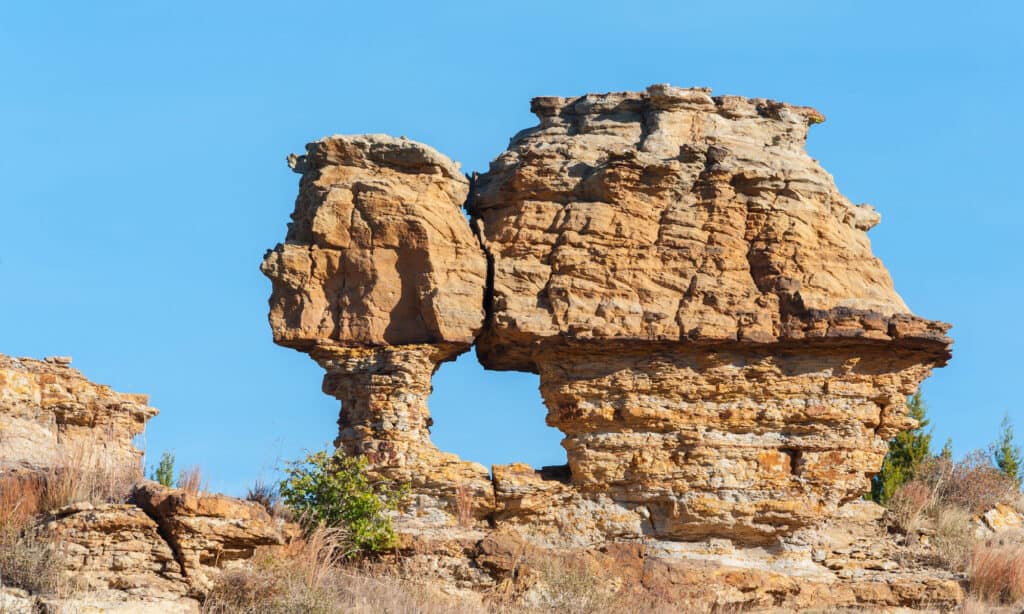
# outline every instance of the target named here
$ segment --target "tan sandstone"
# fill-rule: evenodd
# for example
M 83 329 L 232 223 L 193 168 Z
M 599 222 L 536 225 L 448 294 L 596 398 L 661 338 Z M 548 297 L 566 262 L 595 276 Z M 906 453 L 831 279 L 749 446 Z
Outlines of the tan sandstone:
M 768 100 L 712 96 L 708 90 L 655 85 L 644 91 L 533 100 L 539 126 L 519 132 L 486 173 L 474 176 L 466 204 L 478 245 L 457 208 L 466 186 L 450 161 L 423 145 L 380 135 L 326 138 L 290 161 L 303 176 L 286 242 L 267 254 L 262 270 L 273 281 L 270 320 L 276 342 L 311 354 L 327 371 L 323 390 L 342 401 L 337 445 L 368 458 L 374 474 L 412 485 L 413 502 L 399 523 L 407 556 L 398 563 L 410 575 L 427 569 L 456 588 L 477 590 L 505 582 L 528 550 L 569 557 L 591 553 L 625 580 L 684 599 L 718 586 L 723 606 L 802 607 L 818 603 L 888 607 L 956 603 L 963 597 L 955 580 L 941 571 L 900 569 L 878 516 L 861 521 L 856 502 L 880 467 L 888 439 L 913 426 L 904 399 L 950 355 L 949 325 L 914 316 L 897 292 L 865 233 L 881 219 L 871 206 L 852 204 L 804 149 L 808 127 L 825 119 L 816 110 Z M 537 469 L 521 465 L 482 467 L 437 450 L 430 441 L 429 380 L 437 366 L 474 344 L 485 368 L 537 372 L 550 424 L 564 432 L 568 466 Z M 835 521 L 838 536 L 861 535 L 866 546 L 836 546 L 827 529 Z
M 25 358 L 14 358 L 0 354 L 0 470 L 43 471 L 59 466 L 97 464 L 141 476 L 141 453 L 131 440 L 144 431 L 146 422 L 159 412 L 148 405 L 148 395 L 119 393 L 106 386 L 91 382 L 70 365 L 70 357 L 55 357 L 42 361 Z
M 307 145 L 307 154 L 289 158 L 290 167 L 303 175 L 286 241 L 267 254 L 261 270 L 273 281 L 269 318 L 276 343 L 309 352 L 326 371 L 323 390 L 343 401 L 337 444 L 354 453 L 365 454 L 384 475 L 414 486 L 419 513 L 443 517 L 455 504 L 459 487 L 471 490 L 480 500 L 476 513 L 483 518 L 490 510 L 491 489 L 487 469 L 437 450 L 428 437 L 431 420 L 425 404 L 431 390 L 430 379 L 439 364 L 467 351 L 483 326 L 487 262 L 460 209 L 468 193 L 468 182 L 455 163 L 426 145 L 382 135 L 328 137 Z

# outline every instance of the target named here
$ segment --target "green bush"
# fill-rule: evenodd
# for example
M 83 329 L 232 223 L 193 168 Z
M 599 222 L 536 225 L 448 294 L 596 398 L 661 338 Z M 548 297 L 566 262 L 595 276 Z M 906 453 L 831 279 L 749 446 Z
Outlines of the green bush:
M 330 455 L 327 451 L 317 451 L 296 462 L 289 463 L 285 470 L 286 478 L 281 481 L 279 488 L 281 499 L 296 515 L 308 532 L 322 526 L 347 528 L 357 551 L 372 553 L 385 551 L 395 547 L 397 540 L 389 512 L 396 510 L 408 494 L 408 486 L 396 488 L 390 485 L 372 483 L 367 473 L 366 458 L 350 456 L 339 450 Z
M 175 457 L 173 453 L 165 451 L 162 455 L 158 464 L 152 471 L 150 478 L 155 481 L 166 487 L 173 488 L 175 484 L 174 477 L 174 473 Z

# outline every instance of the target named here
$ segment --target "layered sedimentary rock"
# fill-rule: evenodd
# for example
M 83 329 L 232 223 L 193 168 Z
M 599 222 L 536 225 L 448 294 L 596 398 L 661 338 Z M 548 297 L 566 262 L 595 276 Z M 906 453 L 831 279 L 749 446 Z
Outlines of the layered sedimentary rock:
M 40 509 L 35 523 L 25 529 L 25 544 L 35 540 L 34 548 L 52 548 L 70 595 L 0 594 L 0 610 L 110 612 L 199 612 L 201 598 L 220 568 L 251 557 L 257 547 L 283 543 L 282 528 L 257 504 L 207 492 L 197 495 L 142 480 L 141 451 L 133 446 L 133 437 L 143 432 L 147 420 L 156 414 L 145 395 L 120 393 L 86 379 L 80 372 L 69 367 L 70 358 L 58 357 L 41 361 L 0 355 L 0 493 L 5 502 L 30 509 L 52 498 L 84 497 L 93 501 L 78 500 L 57 509 Z
M 328 137 L 307 145 L 306 155 L 290 157 L 290 166 L 303 177 L 285 242 L 268 253 L 261 269 L 271 279 L 270 320 L 276 343 L 308 352 L 327 371 L 323 390 L 342 401 L 338 445 L 367 456 L 375 469 L 396 480 L 411 483 L 419 495 L 417 507 L 425 513 L 451 508 L 460 485 L 481 497 L 477 515 L 486 515 L 491 491 L 486 468 L 439 451 L 429 440 L 430 417 L 426 404 L 432 375 L 442 361 L 450 360 L 470 347 L 482 327 L 487 262 L 461 211 L 469 186 L 456 164 L 426 145 L 382 135 Z
M 206 590 L 217 570 L 234 561 L 251 558 L 257 547 L 283 544 L 281 529 L 262 506 L 256 503 L 214 493 L 193 494 L 181 489 L 172 489 L 148 480 L 136 486 L 132 495 L 133 502 L 154 520 L 171 547 L 184 575 L 196 591 Z
M 119 393 L 106 386 L 91 382 L 70 366 L 71 358 L 54 356 L 43 361 L 0 355 L 0 470 L 44 471 L 58 466 L 98 466 L 140 476 L 142 452 L 133 445 L 133 437 L 143 432 L 146 422 L 159 412 L 148 405 L 148 395 Z
M 831 543 L 817 532 L 867 489 L 893 435 L 912 426 L 904 399 L 951 354 L 947 326 L 911 314 L 865 234 L 881 219 L 871 206 L 852 204 L 804 148 L 808 127 L 825 119 L 812 109 L 761 99 L 711 96 L 708 90 L 652 86 L 644 92 L 534 99 L 539 126 L 519 132 L 486 173 L 474 176 L 465 206 L 481 252 L 457 208 L 467 187 L 450 162 L 425 146 L 387 137 L 332 137 L 312 144 L 290 163 L 303 177 L 286 243 L 269 252 L 262 269 L 274 283 L 270 319 L 276 342 L 309 353 L 327 370 L 323 389 L 342 401 L 338 445 L 369 458 L 374 473 L 411 484 L 414 502 L 400 523 L 407 555 L 402 568 L 428 567 L 458 586 L 476 588 L 502 580 L 503 568 L 488 539 L 500 539 L 549 554 L 638 549 L 628 566 L 639 583 L 682 595 L 696 584 L 733 583 L 727 604 L 791 606 L 814 603 L 843 582 L 842 604 L 954 603 L 961 597 L 955 582 L 932 571 L 902 575 L 886 560 L 867 570 L 818 557 Z M 427 403 L 432 371 L 473 343 L 485 368 L 537 372 L 550 424 L 563 432 L 568 465 L 537 470 L 524 465 L 495 466 L 491 479 L 483 468 L 438 451 L 430 442 Z M 885 532 L 870 535 L 877 551 Z M 402 259 L 402 246 L 420 255 Z
M 113 504 L 95 505 L 83 502 L 56 510 L 41 527 L 43 534 L 53 537 L 58 544 L 63 566 L 78 589 L 100 594 L 121 593 L 113 597 L 123 600 L 128 596 L 144 601 L 171 601 L 184 597 L 191 589 L 169 544 L 161 537 L 156 521 L 139 508 L 129 504 Z
M 803 150 L 808 127 L 824 118 L 814 110 L 766 100 L 711 96 L 708 90 L 653 86 L 645 92 L 534 99 L 533 106 L 541 125 L 520 133 L 477 181 L 468 206 L 493 265 L 489 320 L 478 344 L 478 356 L 488 368 L 529 370 L 539 373 L 550 425 L 564 431 L 572 487 L 583 496 L 637 512 L 631 533 L 680 540 L 715 534 L 741 541 L 765 542 L 820 519 L 866 490 L 868 476 L 878 470 L 889 438 L 910 426 L 904 399 L 949 353 L 948 326 L 911 316 L 881 262 L 872 256 L 866 233 L 880 218 L 869 205 L 854 205 L 839 193 L 831 177 Z

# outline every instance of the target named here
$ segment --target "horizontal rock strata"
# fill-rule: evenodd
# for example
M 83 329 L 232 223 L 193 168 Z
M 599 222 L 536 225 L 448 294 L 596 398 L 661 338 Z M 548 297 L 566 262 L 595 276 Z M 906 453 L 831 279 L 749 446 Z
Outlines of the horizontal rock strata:
M 13 470 L 37 472 L 50 470 L 56 467 L 72 467 L 79 471 L 91 466 L 106 471 L 114 470 L 140 478 L 142 453 L 132 442 L 133 437 L 143 432 L 146 422 L 159 412 L 148 405 L 148 395 L 119 393 L 106 386 L 91 382 L 70 366 L 71 358 L 53 357 L 44 361 L 0 355 L 0 472 Z
M 871 206 L 854 204 L 839 192 L 832 178 L 804 149 L 808 128 L 825 118 L 811 108 L 659 85 L 643 91 L 533 100 L 539 125 L 518 133 L 485 173 L 473 176 L 465 204 L 469 225 L 457 209 L 468 188 L 454 164 L 427 146 L 381 135 L 332 137 L 313 143 L 290 163 L 303 176 L 287 239 L 266 256 L 262 269 L 273 283 L 270 320 L 276 342 L 308 353 L 325 368 L 324 391 L 342 401 L 337 446 L 368 458 L 375 475 L 412 485 L 413 502 L 399 523 L 416 559 L 468 586 L 484 581 L 477 571 L 488 568 L 479 537 L 508 534 L 533 548 L 579 552 L 620 543 L 644 544 L 642 575 L 669 592 L 731 576 L 753 555 L 764 568 L 736 580 L 735 592 L 762 582 L 775 587 L 746 605 L 814 603 L 837 581 L 853 581 L 812 557 L 801 535 L 820 528 L 866 490 L 894 435 L 913 426 L 904 399 L 950 357 L 949 325 L 912 315 L 872 250 L 866 232 L 881 219 Z M 492 473 L 433 447 L 427 403 L 432 372 L 473 344 L 485 368 L 537 372 L 550 426 L 562 430 L 569 465 L 536 470 L 523 465 L 495 466 Z M 959 590 L 949 578 L 902 580 L 891 575 L 844 587 L 842 605 L 860 604 L 859 590 L 878 593 L 863 600 L 887 608 L 914 602 L 955 603 Z M 698 554 L 708 540 L 723 540 L 739 557 Z M 800 549 L 799 572 L 778 552 Z M 798 577 L 817 574 L 811 589 Z M 473 573 L 457 561 L 472 560 Z
M 469 184 L 456 164 L 426 145 L 382 135 L 328 137 L 308 145 L 306 155 L 289 158 L 292 169 L 303 175 L 286 241 L 267 254 L 261 270 L 271 279 L 270 320 L 276 343 L 309 352 L 326 371 L 323 390 L 342 401 L 338 444 L 353 453 L 365 454 L 382 475 L 413 485 L 418 513 L 443 519 L 453 512 L 460 487 L 477 498 L 476 513 L 482 518 L 490 511 L 491 489 L 487 468 L 439 451 L 429 440 L 430 418 L 426 402 L 431 390 L 430 379 L 439 364 L 467 351 L 483 326 L 487 264 L 484 254 L 461 212 Z

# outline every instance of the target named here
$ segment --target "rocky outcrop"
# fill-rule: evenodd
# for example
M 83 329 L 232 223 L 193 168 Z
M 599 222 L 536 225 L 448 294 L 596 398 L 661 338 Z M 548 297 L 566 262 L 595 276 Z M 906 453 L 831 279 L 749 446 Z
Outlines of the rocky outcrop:
M 129 504 L 102 504 L 78 503 L 56 511 L 41 527 L 42 534 L 55 540 L 64 568 L 76 590 L 92 594 L 92 600 L 102 596 L 107 601 L 133 601 L 165 604 L 183 599 L 190 591 L 190 587 L 168 543 L 161 537 L 156 521 L 139 508 Z
M 769 541 L 819 520 L 867 490 L 867 477 L 879 469 L 888 438 L 910 426 L 904 399 L 949 353 L 948 326 L 911 316 L 881 262 L 872 256 L 866 233 L 880 218 L 869 205 L 853 205 L 838 192 L 831 177 L 803 150 L 808 127 L 824 118 L 814 110 L 761 99 L 711 96 L 708 90 L 653 86 L 645 92 L 534 99 L 540 126 L 520 133 L 478 181 L 468 206 L 493 265 L 491 313 L 477 347 L 484 366 L 539 372 L 550 425 L 564 431 L 572 485 L 584 499 L 611 502 L 610 516 L 634 511 L 628 535 L 686 539 L 715 535 L 752 543 Z M 615 535 L 627 528 L 616 520 Z
M 192 494 L 141 480 L 141 452 L 133 446 L 132 438 L 143 431 L 146 421 L 156 414 L 145 395 L 122 394 L 90 381 L 69 366 L 69 358 L 53 358 L 41 361 L 0 357 L 0 489 L 11 488 L 14 494 L 3 499 L 32 508 L 48 499 L 39 495 L 47 489 L 56 489 L 50 496 L 90 498 L 101 503 L 79 501 L 57 509 L 39 509 L 43 516 L 11 547 L 51 548 L 67 589 L 58 595 L 31 595 L 22 591 L 0 592 L 0 610 L 102 612 L 199 612 L 201 598 L 222 568 L 251 557 L 258 546 L 283 544 L 282 529 L 258 504 L 210 493 Z
M 197 592 L 202 592 L 209 588 L 218 570 L 233 561 L 250 559 L 258 546 L 282 545 L 283 539 L 280 528 L 260 504 L 214 493 L 193 494 L 183 490 L 164 487 L 154 482 L 145 482 L 136 486 L 131 498 L 156 524 L 172 549 L 184 575 Z
M 36 472 L 70 465 L 78 469 L 90 466 L 141 478 L 141 452 L 132 444 L 133 437 L 143 432 L 147 421 L 158 413 L 148 402 L 147 395 L 118 393 L 106 386 L 91 382 L 78 371 L 70 367 L 71 359 L 67 357 L 52 357 L 42 361 L 0 355 L 0 472 L 13 470 Z
M 775 604 L 798 604 L 803 576 L 816 574 L 823 592 L 846 576 L 812 556 L 804 532 L 818 530 L 866 490 L 892 436 L 913 426 L 904 399 L 951 354 L 948 325 L 914 316 L 896 292 L 884 265 L 872 255 L 866 232 L 881 219 L 871 206 L 851 203 L 804 148 L 808 127 L 825 119 L 813 109 L 761 99 L 711 96 L 710 91 L 658 85 L 641 92 L 534 99 L 539 125 L 518 133 L 486 173 L 474 176 L 465 205 L 482 252 L 457 209 L 465 184 L 450 161 L 423 145 L 381 136 L 332 137 L 313 143 L 290 163 L 303 177 L 286 243 L 269 252 L 262 269 L 274 283 L 270 319 L 276 342 L 311 354 L 327 371 L 323 389 L 342 401 L 338 445 L 368 458 L 375 474 L 411 484 L 415 500 L 402 529 L 436 570 L 458 567 L 453 561 L 480 556 L 461 539 L 442 537 L 454 527 L 514 536 L 535 548 L 583 551 L 597 544 L 644 544 L 644 574 L 712 583 L 720 572 L 679 572 L 670 560 L 732 561 L 739 568 L 763 567 L 747 580 L 777 586 Z M 485 368 L 537 372 L 550 424 L 562 430 L 569 466 L 535 469 L 518 464 L 485 469 L 437 450 L 429 440 L 429 378 L 438 365 L 473 344 Z M 920 600 L 956 601 L 955 590 L 882 575 L 877 578 L 902 596 L 878 595 L 865 601 L 889 607 Z M 474 573 L 460 571 L 464 583 L 480 580 Z M 801 552 L 797 568 L 785 551 Z M 725 556 L 722 543 L 741 554 Z

